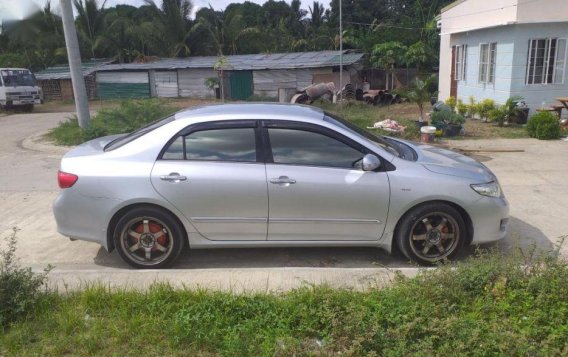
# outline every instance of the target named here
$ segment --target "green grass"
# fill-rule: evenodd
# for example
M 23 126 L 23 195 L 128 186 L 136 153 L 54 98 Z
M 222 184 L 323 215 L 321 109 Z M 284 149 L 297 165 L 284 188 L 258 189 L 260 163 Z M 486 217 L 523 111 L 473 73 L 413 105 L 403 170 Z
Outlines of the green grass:
M 568 353 L 568 263 L 553 258 L 525 259 L 480 252 L 477 257 L 458 264 L 424 272 L 412 279 L 398 277 L 390 288 L 360 292 L 319 287 L 306 287 L 283 294 L 234 294 L 222 292 L 179 290 L 166 285 L 155 285 L 147 291 L 113 290 L 99 286 L 90 287 L 81 292 L 46 295 L 25 318 L 9 326 L 0 337 L 0 355 L 42 355 L 49 356 L 72 355 L 201 355 L 253 356 L 334 355 L 358 356 L 367 355 L 395 356 L 408 355 L 493 355 L 562 356 Z
M 371 132 L 382 135 L 395 136 L 411 140 L 418 140 L 420 135 L 419 130 L 414 123 L 417 119 L 418 115 L 418 111 L 415 105 L 409 103 L 397 104 L 389 106 L 376 106 L 370 105 L 357 101 L 352 101 L 340 104 L 333 104 L 328 102 L 318 101 L 313 104 L 325 110 L 338 115 L 365 129 L 372 127 L 375 122 L 390 119 L 396 120 L 399 124 L 406 127 L 405 131 L 400 134 L 396 134 L 379 129 L 367 129 Z
M 95 138 L 108 135 L 127 133 L 135 130 L 145 125 L 175 112 L 176 109 L 157 99 L 150 99 L 148 100 L 128 100 L 120 102 L 119 107 L 100 110 L 92 119 L 89 127 L 85 131 L 80 128 L 76 117 L 61 123 L 47 134 L 47 138 L 59 145 L 76 145 Z

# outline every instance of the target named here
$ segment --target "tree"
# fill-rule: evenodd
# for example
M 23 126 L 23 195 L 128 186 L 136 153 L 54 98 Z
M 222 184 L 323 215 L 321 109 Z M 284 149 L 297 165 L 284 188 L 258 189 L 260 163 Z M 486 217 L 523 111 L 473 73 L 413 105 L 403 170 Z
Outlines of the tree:
M 400 91 L 402 95 L 406 97 L 410 102 L 415 103 L 418 107 L 420 112 L 420 116 L 419 120 L 420 122 L 424 121 L 424 104 L 430 101 L 433 93 L 431 89 L 434 83 L 437 79 L 437 75 L 431 75 L 423 80 L 419 78 L 414 80 L 409 88 L 405 90 Z
M 386 84 L 387 89 L 394 88 L 394 83 L 399 81 L 394 73 L 394 69 L 396 65 L 400 65 L 405 63 L 405 54 L 408 48 L 399 42 L 388 42 L 380 44 L 374 46 L 371 58 L 371 64 L 379 68 L 381 68 L 387 71 Z M 390 85 L 389 87 L 389 74 L 391 78 Z
M 416 66 L 418 73 L 420 73 L 421 68 L 426 64 L 437 58 L 433 55 L 433 50 L 425 43 L 420 41 L 413 44 L 409 47 L 404 55 L 404 59 L 407 66 Z
M 165 54 L 171 57 L 187 57 L 190 53 L 190 49 L 187 43 L 192 33 L 189 18 L 193 5 L 190 0 L 164 0 L 160 9 L 153 0 L 143 0 L 147 5 L 151 7 L 158 17 L 153 23 L 162 36 L 162 41 Z
M 76 25 L 78 29 L 78 34 L 82 41 L 88 46 L 89 52 L 92 58 L 96 58 L 95 43 L 97 39 L 104 31 L 104 16 L 105 12 L 104 10 L 107 0 L 103 1 L 100 7 L 98 5 L 97 0 L 73 0 L 74 6 L 77 12 Z

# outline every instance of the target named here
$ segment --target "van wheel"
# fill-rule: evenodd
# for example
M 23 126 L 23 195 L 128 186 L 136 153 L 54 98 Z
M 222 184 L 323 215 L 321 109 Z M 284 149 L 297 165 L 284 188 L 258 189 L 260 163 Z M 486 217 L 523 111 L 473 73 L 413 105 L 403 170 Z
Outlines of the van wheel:
M 416 207 L 411 210 L 403 217 L 399 223 L 395 239 L 398 247 L 403 254 L 409 259 L 421 265 L 431 265 L 438 262 L 452 259 L 463 245 L 466 237 L 466 232 L 464 220 L 456 209 L 446 203 L 432 202 Z
M 176 219 L 163 210 L 153 207 L 139 207 L 131 210 L 121 217 L 116 226 L 114 233 L 114 242 L 120 256 L 129 264 L 134 267 L 144 269 L 165 267 L 173 263 L 179 255 L 184 245 L 183 243 L 185 238 L 184 231 L 180 226 Z

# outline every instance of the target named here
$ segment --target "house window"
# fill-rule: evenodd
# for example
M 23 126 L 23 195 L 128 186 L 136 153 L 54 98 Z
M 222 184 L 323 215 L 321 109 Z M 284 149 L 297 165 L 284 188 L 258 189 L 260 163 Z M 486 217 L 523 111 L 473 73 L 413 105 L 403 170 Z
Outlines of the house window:
M 557 38 L 547 38 L 545 39 L 533 39 L 529 40 L 529 47 L 527 64 L 526 85 L 537 84 L 564 84 L 565 69 L 567 54 L 567 39 Z
M 465 81 L 466 79 L 467 52 L 467 45 L 460 45 L 455 47 L 456 54 L 455 71 L 455 80 L 461 81 Z
M 497 43 L 487 43 L 485 44 L 480 44 L 479 76 L 478 79 L 480 83 L 493 84 L 495 79 L 496 57 L 496 51 Z

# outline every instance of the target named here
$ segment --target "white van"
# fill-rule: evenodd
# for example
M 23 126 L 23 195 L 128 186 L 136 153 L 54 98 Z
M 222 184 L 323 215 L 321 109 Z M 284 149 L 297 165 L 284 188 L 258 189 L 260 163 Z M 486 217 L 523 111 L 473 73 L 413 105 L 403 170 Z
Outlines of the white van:
M 41 104 L 43 101 L 41 89 L 38 86 L 34 75 L 30 70 L 22 68 L 0 68 L 0 109 L 20 107 L 26 111 L 32 111 L 35 104 Z

